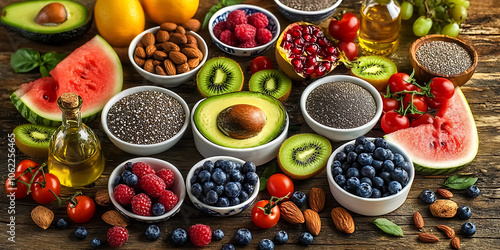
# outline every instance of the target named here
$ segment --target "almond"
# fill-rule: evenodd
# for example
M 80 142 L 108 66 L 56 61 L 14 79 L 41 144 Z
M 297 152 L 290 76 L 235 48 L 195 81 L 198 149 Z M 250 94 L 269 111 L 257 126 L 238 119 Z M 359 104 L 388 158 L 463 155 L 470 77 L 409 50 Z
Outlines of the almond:
M 202 50 L 197 50 L 198 55 L 198 59 L 201 61 L 203 60 L 204 56 L 203 52 L 200 51 Z
M 163 61 L 169 56 L 164 52 L 162 51 L 156 51 L 153 55 L 153 56 L 156 60 Z
M 342 232 L 350 234 L 354 232 L 355 228 L 354 222 L 352 217 L 347 210 L 342 207 L 337 207 L 333 209 L 332 208 L 331 215 L 332 219 L 335 225 L 336 229 Z
M 197 48 L 185 47 L 181 49 L 181 52 L 189 58 L 197 58 L 198 56 Z
M 186 34 L 187 42 L 186 44 L 192 44 L 196 46 L 197 47 L 198 47 L 198 43 L 197 39 L 193 36 L 188 34 L 187 36 Z
M 170 36 L 170 40 L 169 41 L 174 43 L 178 45 L 182 45 L 187 43 L 187 38 L 184 34 L 178 33 L 174 33 Z
M 451 218 L 455 216 L 457 212 L 458 207 L 457 203 L 451 200 L 442 199 L 438 200 L 437 200 L 429 206 L 429 208 L 431 212 L 434 217 L 445 218 Z
M 423 218 L 419 212 L 417 210 L 414 214 L 414 223 L 415 225 L 418 229 L 422 229 L 424 226 L 424 222 Z
M 171 75 L 176 75 L 176 68 L 174 64 L 171 60 L 167 59 L 164 62 L 164 66 L 166 73 L 166 74 Z
M 141 39 L 141 41 L 144 47 L 146 47 L 150 45 L 154 45 L 155 43 L 155 38 L 153 34 L 151 33 L 146 33 Z
M 323 210 L 325 205 L 326 199 L 325 193 L 323 189 L 318 187 L 314 187 L 310 190 L 308 199 L 309 201 L 309 205 L 311 209 L 319 213 L 320 212 Z
M 143 47 L 136 47 L 134 54 L 136 56 L 140 58 L 144 58 L 146 57 L 146 53 Z
M 177 26 L 175 32 L 176 33 L 184 34 L 186 33 L 185 28 L 181 26 Z
M 136 56 L 134 56 L 134 61 L 139 67 L 143 67 L 145 63 L 145 60 Z
M 197 58 L 191 58 L 190 60 L 189 58 L 187 62 L 190 68 L 191 69 L 192 69 L 196 68 L 199 64 L 199 59 Z
M 171 42 L 164 42 L 166 43 L 162 43 L 161 45 L 163 49 L 166 53 L 170 53 L 172 51 L 180 51 L 180 47 L 178 45 Z
M 303 213 L 305 221 L 306 226 L 311 234 L 316 236 L 317 235 L 318 235 L 321 229 L 321 221 L 318 213 L 315 211 L 311 209 L 306 209 Z
M 36 207 L 31 211 L 31 216 L 34 222 L 41 228 L 45 230 L 46 229 L 50 226 L 52 222 L 54 217 L 54 212 L 49 209 L 43 206 L 40 205 Z
M 154 68 L 153 59 L 149 59 L 145 61 L 144 66 L 144 70 L 151 73 L 154 73 Z
M 418 239 L 423 242 L 438 242 L 439 240 L 440 239 L 436 236 L 428 233 L 419 233 Z
M 451 191 L 444 189 L 438 189 L 437 188 L 436 193 L 439 195 L 443 198 L 448 199 L 452 198 L 453 197 L 453 193 Z
M 303 215 L 299 208 L 291 201 L 285 201 L 279 205 L 281 217 L 282 218 L 288 222 L 294 224 L 301 224 L 305 222 L 304 216 Z
M 160 25 L 160 29 L 163 30 L 170 32 L 175 30 L 177 28 L 177 24 L 169 22 L 165 22 L 167 23 L 163 23 Z
M 170 36 L 168 31 L 161 30 L 157 30 L 159 31 L 156 34 L 156 42 L 159 43 L 167 42 L 169 40 Z
M 142 42 L 143 41 L 139 41 L 136 46 L 136 47 L 140 47 L 144 48 L 144 46 Z
M 455 237 L 455 231 L 451 228 L 445 225 L 438 225 L 437 228 L 446 234 L 447 237 L 451 239 Z
M 189 19 L 189 20 L 182 24 L 182 25 L 185 29 L 190 30 L 194 32 L 198 32 L 200 30 L 201 26 L 201 24 L 199 20 L 195 19 Z
M 94 199 L 97 204 L 101 206 L 107 206 L 111 205 L 111 202 L 108 190 L 106 189 L 101 189 L 96 192 L 95 197 Z
M 178 65 L 183 64 L 187 62 L 187 58 L 183 53 L 176 51 L 170 51 L 168 55 L 169 59 L 175 64 Z
M 166 75 L 165 71 L 164 70 L 160 65 L 156 65 L 155 68 L 155 70 L 156 74 L 161 75 Z
M 146 54 L 147 57 L 150 58 L 153 56 L 153 55 L 157 50 L 155 46 L 156 45 L 150 45 L 148 46 L 147 46 L 145 50 Z
M 460 239 L 458 237 L 454 237 L 451 241 L 450 244 L 452 248 L 456 249 L 460 249 Z
M 190 70 L 189 66 L 187 62 L 184 63 L 176 66 L 177 75 L 178 74 L 180 74 L 190 71 Z
M 153 60 L 153 66 L 155 66 L 155 67 L 162 64 L 162 61 L 157 60 Z
M 129 224 L 129 219 L 124 216 L 118 212 L 114 210 L 109 210 L 102 215 L 102 220 L 108 224 L 115 226 L 127 227 Z

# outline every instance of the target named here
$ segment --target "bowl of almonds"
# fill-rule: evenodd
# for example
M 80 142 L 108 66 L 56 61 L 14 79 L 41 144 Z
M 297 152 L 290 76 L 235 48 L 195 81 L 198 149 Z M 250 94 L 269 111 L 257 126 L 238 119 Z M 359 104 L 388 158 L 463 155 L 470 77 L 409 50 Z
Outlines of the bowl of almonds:
M 159 26 L 148 29 L 143 32 L 133 39 L 128 50 L 128 55 L 131 62 L 136 71 L 147 80 L 165 87 L 176 87 L 186 82 L 196 75 L 198 71 L 207 59 L 208 53 L 208 48 L 203 38 L 193 31 L 187 30 L 182 26 L 172 23 L 164 23 Z

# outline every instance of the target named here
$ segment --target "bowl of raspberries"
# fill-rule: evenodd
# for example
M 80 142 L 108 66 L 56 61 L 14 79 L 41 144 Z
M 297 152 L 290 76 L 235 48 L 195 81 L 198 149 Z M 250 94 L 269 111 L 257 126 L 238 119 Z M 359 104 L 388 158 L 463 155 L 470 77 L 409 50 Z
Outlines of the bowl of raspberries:
M 234 5 L 228 6 L 216 12 L 211 18 L 208 24 L 209 32 L 213 41 L 219 49 L 231 55 L 244 57 L 260 55 L 270 49 L 280 35 L 280 25 L 278 19 L 269 11 L 258 6 L 242 4 Z
M 159 159 L 147 157 L 141 157 L 128 160 L 122 163 L 115 168 L 109 177 L 108 186 L 109 195 L 113 204 L 119 212 L 128 217 L 144 222 L 153 223 L 166 220 L 175 215 L 180 209 L 186 194 L 184 180 L 181 173 L 175 166 L 168 162 Z
M 256 165 L 250 161 L 245 161 L 238 158 L 226 156 L 216 156 L 205 158 L 194 165 L 189 172 L 186 178 L 186 187 L 188 195 L 193 204 L 201 211 L 214 216 L 229 216 L 237 214 L 253 204 L 258 195 L 260 183 L 259 177 L 256 173 Z

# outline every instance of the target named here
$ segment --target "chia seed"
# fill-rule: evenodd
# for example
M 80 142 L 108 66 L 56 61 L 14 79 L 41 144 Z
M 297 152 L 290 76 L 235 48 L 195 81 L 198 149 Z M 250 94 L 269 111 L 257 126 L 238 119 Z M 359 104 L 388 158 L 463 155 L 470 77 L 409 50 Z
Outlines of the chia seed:
M 185 117 L 185 112 L 179 101 L 167 94 L 156 91 L 142 91 L 126 96 L 115 103 L 110 109 L 107 116 L 107 125 L 112 134 L 122 140 L 130 143 L 143 145 L 159 143 L 164 141 L 172 137 L 179 132 L 184 123 Z
M 339 129 L 347 129 L 361 126 L 369 122 L 375 116 L 376 110 L 375 100 L 368 90 L 356 84 L 350 82 L 341 81 L 337 82 L 331 82 L 325 83 L 312 90 L 306 101 L 306 111 L 315 121 L 326 126 Z
M 455 43 L 442 41 L 432 41 L 421 45 L 416 52 L 417 61 L 431 72 L 444 75 L 454 75 L 463 72 L 472 66 L 472 59 L 468 52 L 461 46 Z
M 333 5 L 338 1 L 336 0 L 318 0 L 314 1 L 306 0 L 280 0 L 280 2 L 288 7 L 298 10 L 305 11 L 317 11 L 328 8 L 329 7 Z

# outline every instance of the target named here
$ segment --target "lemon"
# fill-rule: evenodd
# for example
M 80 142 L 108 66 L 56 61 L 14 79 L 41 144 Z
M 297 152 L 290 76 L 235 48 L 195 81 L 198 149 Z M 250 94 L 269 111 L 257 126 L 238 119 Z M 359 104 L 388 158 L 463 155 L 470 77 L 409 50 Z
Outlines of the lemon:
M 142 0 L 143 7 L 146 13 L 155 23 L 160 24 L 166 22 L 171 22 L 179 24 L 183 23 L 192 18 L 195 14 L 198 8 L 199 0 Z
M 145 17 L 144 12 L 139 0 L 97 0 L 94 9 L 94 15 L 97 28 L 100 35 L 113 46 L 118 47 L 125 47 L 129 45 L 133 38 L 142 32 L 145 27 Z

